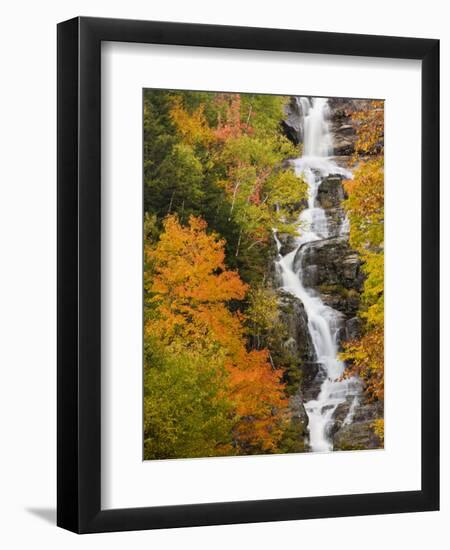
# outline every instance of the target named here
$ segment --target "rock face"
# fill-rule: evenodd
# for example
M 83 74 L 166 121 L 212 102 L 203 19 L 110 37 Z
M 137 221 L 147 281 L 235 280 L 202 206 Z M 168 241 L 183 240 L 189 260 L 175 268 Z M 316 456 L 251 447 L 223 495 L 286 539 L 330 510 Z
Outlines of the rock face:
M 279 297 L 278 305 L 281 321 L 286 329 L 287 337 L 285 345 L 291 353 L 296 355 L 301 363 L 309 363 L 315 359 L 311 337 L 308 330 L 308 319 L 303 305 L 301 301 L 289 293 L 279 289 L 278 293 Z M 302 369 L 302 364 L 298 366 Z
M 346 197 L 342 176 L 331 174 L 321 181 L 317 196 L 317 205 L 323 209 L 327 218 L 328 238 L 304 244 L 296 253 L 294 259 L 294 271 L 301 272 L 303 286 L 318 294 L 324 303 L 340 313 L 336 325 L 338 343 L 359 338 L 362 333 L 362 324 L 358 314 L 364 278 L 360 257 L 349 245 L 348 235 L 349 229 L 343 204 Z M 317 361 L 308 327 L 307 315 L 301 301 L 287 292 L 279 291 L 279 314 L 288 334 L 284 345 L 291 355 L 296 358 L 296 369 L 299 375 L 298 387 L 290 399 L 289 406 L 292 416 L 292 421 L 285 437 L 284 447 L 287 452 L 299 452 L 308 450 L 308 418 L 303 404 L 318 397 L 325 375 L 324 370 Z M 358 380 L 350 379 L 346 400 L 337 406 L 328 429 L 334 450 L 378 449 L 382 444 L 374 432 L 374 420 L 384 417 L 382 403 L 368 401 Z M 368 108 L 368 100 L 330 98 L 328 102 L 329 110 L 329 124 L 333 139 L 334 155 L 341 166 L 348 166 L 350 157 L 354 154 L 357 136 L 351 116 L 353 112 Z M 302 143 L 304 138 L 302 108 L 308 109 L 308 100 L 292 98 L 284 110 L 286 115 L 282 125 L 286 136 L 296 144 Z M 281 246 L 280 252 L 283 256 L 296 248 L 295 240 L 287 235 L 279 235 Z M 278 284 L 282 283 L 278 273 Z
M 349 245 L 345 222 L 345 213 L 342 202 L 346 197 L 341 176 L 330 176 L 323 180 L 319 188 L 317 201 L 326 213 L 330 238 L 319 241 L 305 244 L 298 250 L 294 259 L 294 265 L 297 270 L 302 269 L 302 282 L 305 287 L 314 289 L 318 292 L 325 303 L 343 314 L 346 326 L 341 335 L 342 339 L 355 338 L 360 334 L 361 323 L 356 317 L 360 301 L 360 293 L 363 287 L 364 277 L 359 256 Z
M 296 245 L 295 240 L 293 236 L 288 234 L 279 234 L 278 237 L 281 244 L 280 254 L 283 256 L 292 251 L 296 248 Z
M 334 450 L 339 450 L 343 451 L 348 450 L 364 450 L 381 448 L 382 446 L 380 441 L 373 431 L 373 422 L 357 422 L 345 426 L 334 435 Z
M 353 154 L 355 150 L 355 145 L 357 137 L 354 125 L 351 118 L 351 114 L 367 107 L 367 100 L 362 100 L 342 98 L 329 98 L 328 103 L 330 110 L 330 117 L 331 131 L 333 135 L 334 149 L 334 155 L 339 156 L 349 156 Z
M 349 246 L 346 237 L 335 237 L 329 239 L 305 244 L 298 251 L 294 260 L 294 265 L 297 270 L 302 269 L 302 282 L 305 287 L 313 289 L 319 293 L 324 303 L 342 313 L 346 328 L 341 337 L 345 340 L 350 333 L 354 339 L 359 335 L 360 323 L 356 316 L 359 306 L 362 287 L 364 278 L 359 257 Z
M 289 357 L 293 364 L 287 375 L 287 382 L 290 388 L 295 388 L 289 399 L 289 408 L 291 415 L 291 421 L 283 436 L 280 446 L 281 451 L 289 453 L 307 451 L 308 433 L 308 417 L 304 405 L 303 387 L 316 377 L 318 367 L 314 360 L 314 351 L 308 327 L 308 319 L 302 302 L 288 292 L 278 289 L 278 304 L 279 316 L 285 332 L 283 343 L 285 357 Z
M 345 237 L 335 237 L 304 244 L 297 252 L 294 259 L 294 265 L 297 270 L 301 268 L 303 272 L 303 283 L 305 287 L 309 287 L 318 288 L 319 292 L 321 286 L 339 285 L 348 290 L 353 289 L 360 292 L 363 281 L 363 275 L 360 268 L 361 263 L 359 257 L 355 252 L 351 250 Z
M 308 433 L 307 429 L 309 420 L 302 399 L 301 394 L 297 393 L 290 398 L 289 403 L 289 407 L 291 414 L 291 421 L 289 426 L 284 435 L 281 445 L 282 451 L 291 453 L 304 452 L 307 448 Z
M 353 407 L 351 412 L 352 403 L 343 403 L 337 407 L 334 417 L 334 423 L 332 427 L 332 431 L 334 446 L 334 450 L 361 450 L 381 448 L 382 444 L 378 437 L 374 434 L 373 424 L 376 419 L 383 416 L 383 405 L 379 402 L 370 402 L 362 396 L 360 400 Z M 351 417 L 351 422 L 348 421 L 349 417 L 349 412 Z
M 346 225 L 346 218 L 343 206 L 343 202 L 346 196 L 342 182 L 342 178 L 339 176 L 330 176 L 323 180 L 319 188 L 318 193 L 317 200 L 319 204 L 325 211 L 327 219 L 329 235 L 334 237 L 338 236 L 345 235 L 347 230 Z
M 281 122 L 283 130 L 286 136 L 296 145 L 303 141 L 303 129 L 301 124 L 302 116 L 301 103 L 300 105 L 295 97 L 291 97 L 285 108 L 285 118 Z

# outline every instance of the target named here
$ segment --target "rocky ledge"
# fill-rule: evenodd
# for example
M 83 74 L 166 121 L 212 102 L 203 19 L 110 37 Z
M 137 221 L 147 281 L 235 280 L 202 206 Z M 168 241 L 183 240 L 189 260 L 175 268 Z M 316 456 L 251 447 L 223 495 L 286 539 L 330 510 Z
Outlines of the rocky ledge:
M 303 274 L 303 278 L 302 282 L 305 287 L 318 289 L 322 285 L 340 285 L 346 289 L 360 291 L 363 283 L 364 277 L 360 268 L 361 264 L 358 254 L 351 249 L 349 245 L 346 237 L 334 237 L 308 243 L 300 247 L 294 258 L 294 265 L 297 270 L 302 269 Z
M 375 401 L 370 401 L 361 394 L 351 414 L 352 418 L 350 423 L 346 423 L 352 403 L 347 401 L 338 406 L 334 415 L 334 422 L 331 428 L 334 450 L 353 450 L 376 449 L 382 447 L 382 443 L 376 435 L 373 426 L 376 419 L 383 417 L 383 406 L 381 402 Z

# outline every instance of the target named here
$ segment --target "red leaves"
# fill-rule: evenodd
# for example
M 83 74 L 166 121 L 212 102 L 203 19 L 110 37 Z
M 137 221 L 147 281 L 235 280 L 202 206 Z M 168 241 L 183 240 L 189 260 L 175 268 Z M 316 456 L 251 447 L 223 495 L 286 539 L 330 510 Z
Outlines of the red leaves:
M 219 108 L 222 107 L 223 115 L 219 112 L 217 127 L 214 130 L 214 134 L 217 140 L 224 142 L 231 138 L 238 138 L 244 133 L 251 133 L 251 128 L 247 122 L 241 122 L 241 98 L 239 94 L 220 94 L 217 99 L 216 102 Z

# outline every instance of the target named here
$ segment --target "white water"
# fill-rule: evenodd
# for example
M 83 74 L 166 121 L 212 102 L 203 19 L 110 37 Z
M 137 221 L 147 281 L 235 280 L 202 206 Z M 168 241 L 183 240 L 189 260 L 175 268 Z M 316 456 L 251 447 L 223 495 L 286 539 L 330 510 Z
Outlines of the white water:
M 327 121 L 328 107 L 326 98 L 312 98 L 312 102 L 307 98 L 298 98 L 303 113 L 304 143 L 304 155 L 294 161 L 295 170 L 298 175 L 304 178 L 308 185 L 308 207 L 301 212 L 298 222 L 298 233 L 295 250 L 283 256 L 279 255 L 276 263 L 282 278 L 282 287 L 302 301 L 308 317 L 308 326 L 316 357 L 324 378 L 317 399 L 305 402 L 305 408 L 309 418 L 309 436 L 311 452 L 324 452 L 333 450 L 333 445 L 328 433 L 334 413 L 338 405 L 351 399 L 351 406 L 343 424 L 351 423 L 357 403 L 358 381 L 354 379 L 342 379 L 345 366 L 338 358 L 337 334 L 342 321 L 342 316 L 339 312 L 324 304 L 320 297 L 312 290 L 304 287 L 302 283 L 302 261 L 297 261 L 298 271 L 294 267 L 294 260 L 298 252 L 301 258 L 310 242 L 323 240 L 330 236 L 325 211 L 317 205 L 317 196 L 320 184 L 324 178 L 331 174 L 339 174 L 347 178 L 352 177 L 350 172 L 339 166 L 330 158 L 332 151 L 332 140 Z M 349 230 L 348 220 L 344 220 L 340 233 L 345 235 Z M 281 245 L 275 233 L 275 239 L 280 252 Z

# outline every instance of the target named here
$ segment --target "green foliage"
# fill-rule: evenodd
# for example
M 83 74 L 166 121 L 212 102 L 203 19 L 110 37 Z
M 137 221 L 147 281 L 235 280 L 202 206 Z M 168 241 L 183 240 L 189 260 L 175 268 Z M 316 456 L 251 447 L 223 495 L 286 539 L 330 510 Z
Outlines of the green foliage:
M 286 97 L 266 95 L 247 95 L 198 92 L 167 92 L 159 90 L 146 90 L 144 96 L 144 207 L 146 212 L 157 216 L 156 223 L 160 230 L 162 220 L 168 213 L 176 213 L 183 223 L 192 215 L 202 216 L 211 228 L 223 236 L 226 242 L 227 264 L 238 269 L 246 282 L 261 282 L 264 277 L 265 263 L 273 227 L 285 232 L 294 232 L 293 224 L 301 202 L 306 196 L 306 186 L 290 169 L 282 164 L 287 157 L 297 155 L 295 148 L 282 133 L 280 125 Z
M 158 207 L 164 205 L 160 205 L 156 202 L 149 202 L 150 195 L 147 191 L 147 186 L 154 188 L 164 187 L 164 183 L 159 176 L 159 171 L 161 164 L 170 152 L 174 144 L 179 141 L 175 133 L 175 129 L 170 120 L 170 93 L 159 90 L 145 90 L 143 107 L 144 111 L 144 181 L 145 185 L 144 192 L 144 207 L 146 211 L 156 212 Z
M 256 94 L 242 94 L 242 112 L 253 128 L 256 135 L 266 135 L 270 137 L 277 133 L 280 123 L 284 116 L 283 108 L 286 103 L 288 98 L 284 96 L 280 96 Z
M 282 374 L 271 367 L 266 349 L 248 350 L 242 316 L 229 310 L 229 302 L 243 300 L 249 287 L 242 282 L 237 272 L 227 270 L 224 261 L 224 241 L 215 234 L 208 234 L 206 221 L 192 215 L 187 226 L 182 226 L 177 215 L 168 215 L 163 222 L 163 230 L 156 245 L 146 242 L 145 251 L 144 297 L 146 373 L 149 377 L 145 417 L 150 419 L 146 429 L 146 448 L 149 455 L 154 457 L 165 432 L 172 446 L 161 451 L 167 458 L 177 456 L 178 452 L 195 456 L 196 442 L 192 447 L 186 448 L 185 434 L 192 428 L 187 420 L 176 415 L 176 409 L 188 414 L 194 405 L 199 408 L 192 412 L 198 431 L 196 437 L 201 441 L 208 436 L 212 450 L 202 442 L 199 446 L 216 455 L 221 453 L 217 445 L 225 445 L 224 438 L 217 435 L 220 431 L 216 411 L 227 411 L 228 440 L 232 440 L 235 453 L 271 452 L 275 449 L 285 423 L 283 411 L 286 406 Z M 189 376 L 200 392 L 193 406 Z M 181 398 L 178 390 L 184 387 L 189 394 Z M 210 414 L 216 421 L 212 425 L 205 420 Z M 229 446 L 222 451 L 230 455 Z M 161 402 L 154 403 L 158 394 Z
M 293 418 L 285 430 L 279 445 L 279 452 L 284 453 L 299 453 L 305 451 L 305 436 L 307 433 L 307 428 L 303 422 L 298 418 Z
M 189 353 L 179 354 L 164 353 L 154 342 L 147 354 L 144 381 L 144 459 L 183 458 L 228 455 L 233 454 L 231 437 L 232 421 L 231 406 L 223 396 L 222 391 L 225 384 L 226 374 L 222 365 L 215 363 L 214 358 Z
M 247 323 L 254 342 L 255 349 L 260 349 L 266 346 L 271 347 L 271 339 L 274 334 L 274 327 L 280 323 L 278 307 L 278 302 L 276 293 L 271 288 L 266 288 L 260 285 L 255 287 L 250 290 L 248 298 L 249 305 L 246 310 Z

